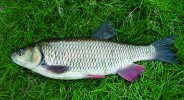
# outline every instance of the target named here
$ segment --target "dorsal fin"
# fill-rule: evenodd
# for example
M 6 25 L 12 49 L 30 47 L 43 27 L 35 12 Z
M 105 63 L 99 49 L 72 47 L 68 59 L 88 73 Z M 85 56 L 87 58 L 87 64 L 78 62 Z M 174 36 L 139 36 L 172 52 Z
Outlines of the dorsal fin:
M 111 38 L 117 34 L 113 27 L 112 26 L 110 22 L 106 21 L 107 22 L 103 22 L 105 23 L 99 27 L 93 34 L 92 37 L 102 39 L 107 39 Z

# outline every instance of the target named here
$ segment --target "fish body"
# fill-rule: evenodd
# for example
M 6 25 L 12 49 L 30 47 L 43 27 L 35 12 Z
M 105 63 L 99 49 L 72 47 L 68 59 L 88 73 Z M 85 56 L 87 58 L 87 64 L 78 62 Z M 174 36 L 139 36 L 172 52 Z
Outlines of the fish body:
M 137 46 L 118 44 L 120 43 L 109 42 L 98 40 L 88 39 L 90 40 L 82 40 L 79 39 L 75 40 L 67 41 L 47 42 L 43 42 L 39 44 L 39 50 L 43 53 L 44 57 L 44 63 L 46 63 L 46 65 L 57 65 L 68 66 L 70 70 L 66 72 L 61 74 L 62 75 L 52 74 L 54 75 L 49 77 L 53 78 L 62 79 L 75 79 L 86 78 L 88 74 L 89 75 L 102 75 L 115 74 L 118 70 L 118 69 L 126 67 L 127 65 L 140 60 L 146 60 L 153 59 L 155 56 L 155 51 L 153 47 L 151 46 Z M 48 75 L 47 71 L 44 71 L 40 74 Z M 41 69 L 35 69 L 36 72 L 40 72 Z M 44 67 L 40 67 L 42 68 L 43 71 L 44 69 Z
M 68 40 L 64 39 L 48 41 L 41 41 L 34 45 L 23 48 L 16 52 L 11 55 L 12 60 L 16 63 L 31 70 L 40 74 L 47 77 L 55 79 L 69 79 L 98 78 L 104 78 L 105 75 L 114 74 L 118 74 L 123 78 L 131 82 L 135 81 L 141 74 L 145 68 L 142 66 L 133 63 L 142 60 L 160 60 L 166 62 L 173 63 L 175 59 L 174 57 L 174 53 L 171 52 L 169 48 L 172 44 L 174 42 L 175 36 L 167 37 L 152 44 L 147 46 L 140 46 L 130 45 L 113 42 L 105 40 L 112 37 L 116 34 L 114 30 L 110 24 L 106 22 L 93 34 L 93 38 L 81 39 L 70 39 Z

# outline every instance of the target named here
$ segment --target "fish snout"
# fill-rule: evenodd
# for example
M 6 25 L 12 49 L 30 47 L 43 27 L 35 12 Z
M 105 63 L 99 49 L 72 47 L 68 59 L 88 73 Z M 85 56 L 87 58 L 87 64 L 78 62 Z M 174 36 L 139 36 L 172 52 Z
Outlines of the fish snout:
M 11 58 L 16 56 L 17 55 L 17 51 L 14 51 L 14 52 L 10 54 Z

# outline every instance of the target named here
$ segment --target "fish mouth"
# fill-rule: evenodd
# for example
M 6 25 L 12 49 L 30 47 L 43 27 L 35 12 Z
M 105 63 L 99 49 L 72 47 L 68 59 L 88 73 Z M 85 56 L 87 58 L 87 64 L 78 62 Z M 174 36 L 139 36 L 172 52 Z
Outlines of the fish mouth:
M 16 53 L 13 53 L 10 55 L 12 60 L 15 62 L 14 60 L 15 60 Z
M 10 55 L 12 60 L 13 60 L 13 62 L 17 64 L 18 61 L 17 61 L 15 57 L 16 55 L 16 53 L 13 53 Z
M 13 62 L 21 66 L 25 65 L 20 63 L 22 62 L 19 62 L 16 58 L 17 53 L 13 53 L 10 55 L 12 60 L 13 60 Z
M 15 52 L 11 54 L 11 58 L 12 57 L 16 55 L 16 52 Z
M 10 56 L 14 63 L 15 63 L 20 66 L 24 67 L 25 64 L 27 64 L 20 61 L 16 58 L 17 54 L 16 52 L 15 52 L 10 55 Z

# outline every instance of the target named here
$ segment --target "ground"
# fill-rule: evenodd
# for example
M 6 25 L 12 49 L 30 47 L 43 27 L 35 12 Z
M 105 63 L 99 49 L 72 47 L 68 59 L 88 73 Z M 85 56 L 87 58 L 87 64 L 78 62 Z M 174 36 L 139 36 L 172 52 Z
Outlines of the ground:
M 135 1 L 129 0 L 125 1 L 121 0 L 78 0 L 74 1 L 64 0 L 1 0 L 0 3 L 0 77 L 0 99 L 55 99 L 77 100 L 80 99 L 86 100 L 109 99 L 124 99 L 139 100 L 152 99 L 157 100 L 161 99 L 166 100 L 184 100 L 184 22 L 184 0 L 141 0 Z M 178 35 L 175 43 L 172 47 L 172 51 L 176 53 L 179 64 L 170 64 L 158 61 L 147 61 L 135 62 L 147 68 L 140 79 L 133 83 L 128 82 L 117 75 L 110 75 L 103 79 L 91 80 L 92 79 L 70 80 L 56 80 L 47 78 L 15 64 L 10 58 L 10 54 L 16 49 L 41 40 L 53 38 L 78 37 L 88 37 L 101 25 L 107 20 L 111 22 L 118 34 L 113 40 L 118 42 L 139 45 L 147 45 L 159 39 L 173 34 Z

